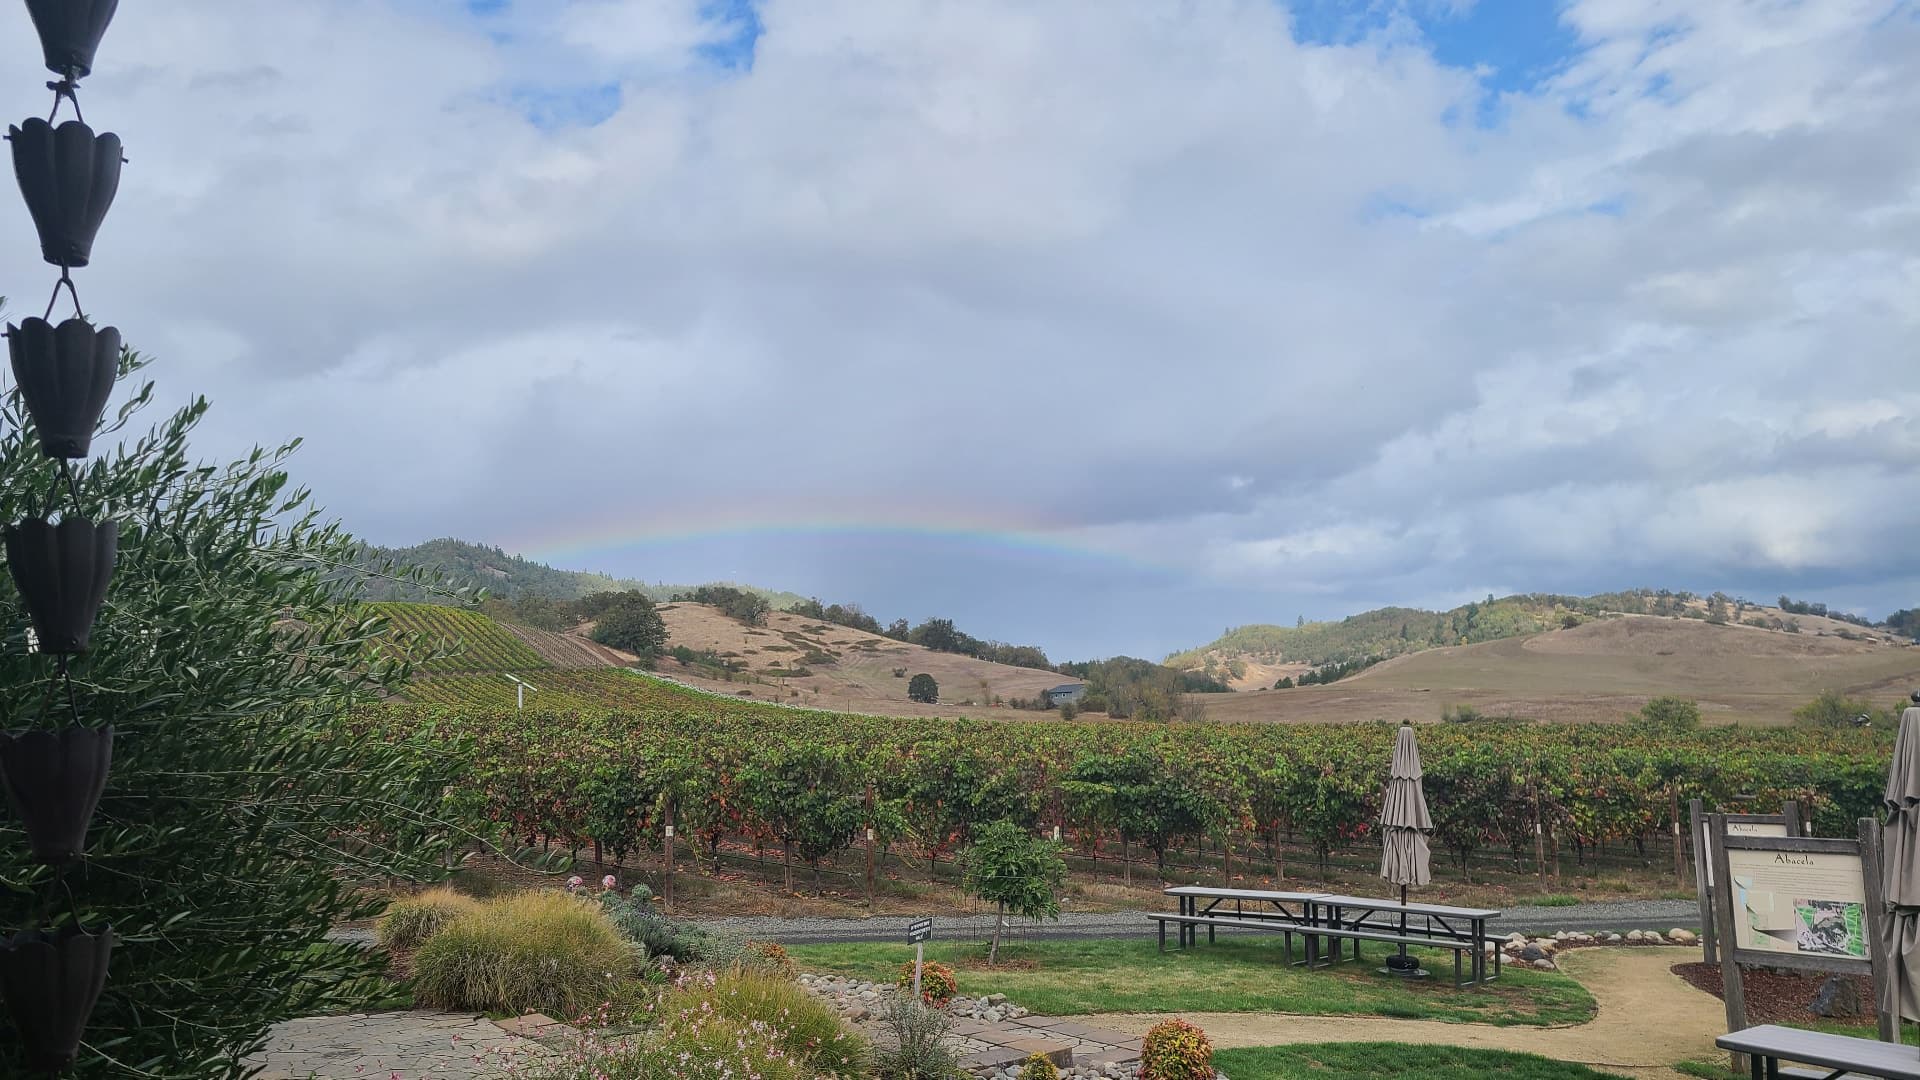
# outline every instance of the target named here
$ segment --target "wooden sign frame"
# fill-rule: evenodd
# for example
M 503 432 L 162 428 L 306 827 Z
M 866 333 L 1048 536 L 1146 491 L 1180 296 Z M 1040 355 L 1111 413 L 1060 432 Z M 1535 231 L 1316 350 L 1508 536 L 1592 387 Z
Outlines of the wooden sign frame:
M 1701 928 L 1701 940 L 1704 961 L 1711 964 L 1719 962 L 1717 946 L 1718 938 L 1709 883 L 1714 873 L 1709 854 L 1713 849 L 1707 814 L 1702 800 L 1696 798 L 1689 801 L 1689 816 L 1692 835 L 1694 873 Z M 1784 827 L 1787 836 L 1801 836 L 1809 831 L 1796 802 L 1787 801 L 1779 814 L 1724 814 L 1728 822 L 1777 825 Z
M 1857 839 L 1729 835 L 1725 828 L 1733 815 L 1709 815 L 1708 820 L 1713 865 L 1712 908 L 1721 946 L 1719 952 L 1725 1010 L 1729 1033 L 1748 1028 L 1741 965 L 1870 975 L 1878 988 L 1886 966 L 1880 926 L 1884 915 L 1880 870 L 1881 825 L 1874 819 L 1859 819 Z M 1860 959 L 1739 948 L 1729 850 L 1844 855 L 1857 857 L 1861 864 L 1867 959 Z M 1877 1009 L 1879 1037 L 1884 1041 L 1898 1041 L 1898 1026 L 1889 1002 L 1880 999 Z M 1735 1053 L 1733 1064 L 1736 1072 L 1747 1071 L 1742 1055 Z

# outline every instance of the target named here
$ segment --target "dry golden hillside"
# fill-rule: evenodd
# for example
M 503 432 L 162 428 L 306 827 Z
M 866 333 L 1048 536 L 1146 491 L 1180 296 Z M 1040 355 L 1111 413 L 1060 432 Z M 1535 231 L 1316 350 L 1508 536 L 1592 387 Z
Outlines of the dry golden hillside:
M 732 682 L 705 676 L 666 657 L 659 663 L 659 673 L 713 691 L 820 708 L 891 715 L 1042 717 L 1045 713 L 1024 713 L 992 705 L 995 700 L 1036 697 L 1048 688 L 1075 681 L 1053 672 L 1005 665 L 954 654 L 936 652 L 877 635 L 783 612 L 771 612 L 762 626 L 749 627 L 706 605 L 682 602 L 660 605 L 668 629 L 669 648 L 683 646 L 746 664 L 746 670 Z M 941 705 L 926 705 L 908 701 L 906 690 L 910 676 L 925 672 L 938 682 Z
M 1485 713 L 1564 721 L 1618 720 L 1652 697 L 1670 694 L 1697 700 L 1709 722 L 1786 724 L 1793 709 L 1828 688 L 1888 706 L 1920 684 L 1920 647 L 1838 637 L 1838 630 L 1861 631 L 1830 620 L 1802 617 L 1800 634 L 1735 625 L 1716 626 L 1696 620 L 1624 615 L 1562 630 L 1471 645 L 1432 649 L 1390 660 L 1331 685 L 1205 696 L 1209 719 L 1308 722 L 1415 719 L 1436 721 L 1448 705 L 1469 705 Z

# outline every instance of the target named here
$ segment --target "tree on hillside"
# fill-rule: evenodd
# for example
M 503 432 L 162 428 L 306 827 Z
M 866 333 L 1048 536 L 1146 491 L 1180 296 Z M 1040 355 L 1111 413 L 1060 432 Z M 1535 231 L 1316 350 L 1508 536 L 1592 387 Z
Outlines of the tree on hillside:
M 996 905 L 996 916 L 988 963 L 995 963 L 1006 915 L 1035 920 L 1059 916 L 1058 894 L 1064 883 L 1067 868 L 1057 843 L 1036 837 L 1014 822 L 998 819 L 979 831 L 976 841 L 965 851 L 963 886 L 968 894 Z
M 933 677 L 926 673 L 919 673 L 910 678 L 907 690 L 909 700 L 931 704 L 938 702 L 938 685 Z
M 663 619 L 653 602 L 642 593 L 630 592 L 598 616 L 591 637 L 600 644 L 634 653 L 650 666 L 665 648 L 667 633 Z
M 55 658 L 29 652 L 19 636 L 28 616 L 9 575 L 0 575 L 0 623 L 13 640 L 0 654 L 0 726 L 10 730 L 113 725 L 114 759 L 81 865 L 63 877 L 32 859 L 18 823 L 8 814 L 0 847 L 0 922 L 11 928 L 111 925 L 117 939 L 105 985 L 71 1074 L 80 1077 L 229 1078 L 272 1024 L 295 1017 L 370 1008 L 383 993 L 384 957 L 328 938 L 332 926 L 377 914 L 383 904 L 359 881 L 441 877 L 450 846 L 436 816 L 451 778 L 405 746 L 365 736 L 351 708 L 398 691 L 407 674 L 385 617 L 359 605 L 339 605 L 337 568 L 353 564 L 361 549 L 335 525 L 325 524 L 282 467 L 297 443 L 225 464 L 205 463 L 188 443 L 208 404 L 197 398 L 147 432 L 95 439 L 97 456 L 63 477 L 62 462 L 45 458 L 15 383 L 0 400 L 0 521 L 16 522 L 47 513 L 48 492 L 60 491 L 66 516 L 119 523 L 118 557 L 89 652 L 71 660 L 71 678 L 55 696 L 39 692 L 56 674 Z M 18 1041 L 0 1041 L 0 1075 L 24 1075 Z M 133 419 L 153 398 L 151 383 L 133 388 L 121 420 Z M 122 383 L 145 366 L 130 350 L 119 357 Z

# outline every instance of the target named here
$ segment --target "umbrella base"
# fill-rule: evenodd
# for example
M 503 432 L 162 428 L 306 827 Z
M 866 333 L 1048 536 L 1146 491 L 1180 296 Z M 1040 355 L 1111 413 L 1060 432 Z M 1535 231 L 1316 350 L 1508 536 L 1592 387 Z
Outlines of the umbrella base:
M 1386 966 L 1378 970 L 1384 974 L 1406 978 L 1421 978 L 1428 977 L 1430 973 L 1420 968 L 1418 959 L 1412 956 L 1400 955 L 1390 955 L 1386 960 Z

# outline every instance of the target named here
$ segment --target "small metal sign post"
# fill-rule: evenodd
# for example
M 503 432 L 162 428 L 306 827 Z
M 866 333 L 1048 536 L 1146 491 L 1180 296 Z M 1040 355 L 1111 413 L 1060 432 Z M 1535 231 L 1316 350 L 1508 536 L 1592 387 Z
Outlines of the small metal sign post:
M 915 955 L 912 993 L 917 1002 L 921 998 L 921 978 L 924 959 L 924 942 L 932 938 L 933 922 L 932 917 L 924 917 L 911 922 L 907 928 L 908 942 L 915 946 Z

